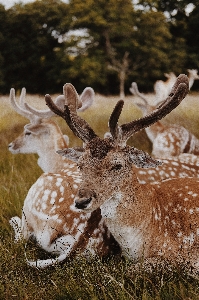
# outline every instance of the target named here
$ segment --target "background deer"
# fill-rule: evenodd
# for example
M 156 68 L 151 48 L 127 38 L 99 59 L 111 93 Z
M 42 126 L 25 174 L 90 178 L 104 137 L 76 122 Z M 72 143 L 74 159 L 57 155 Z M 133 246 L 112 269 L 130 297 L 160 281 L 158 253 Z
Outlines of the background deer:
M 54 172 L 54 173 L 62 171 L 68 168 L 68 164 L 70 164 L 70 161 L 56 153 L 57 150 L 66 148 L 68 146 L 69 142 L 68 136 L 64 135 L 63 134 L 57 123 L 50 119 L 48 119 L 54 115 L 50 110 L 44 110 L 40 111 L 34 108 L 29 106 L 25 101 L 26 90 L 23 87 L 21 94 L 19 103 L 17 103 L 15 96 L 15 90 L 11 88 L 10 95 L 10 100 L 11 104 L 17 113 L 29 119 L 30 123 L 25 125 L 23 133 L 19 136 L 12 142 L 8 146 L 10 152 L 14 154 L 19 153 L 35 153 L 39 156 L 38 160 L 38 164 L 44 172 Z M 86 87 L 78 100 L 78 111 L 83 111 L 92 105 L 94 98 L 94 92 L 92 88 Z M 63 94 L 56 98 L 55 102 L 59 107 L 63 107 L 66 100 Z
M 162 158 L 174 156 L 178 156 L 182 153 L 191 153 L 199 156 L 199 140 L 191 133 L 187 129 L 182 126 L 176 125 L 175 124 L 171 125 L 165 125 L 160 121 L 159 121 L 147 128 L 145 128 L 147 135 L 152 143 L 152 155 L 158 158 Z M 145 116 L 155 110 L 158 105 L 154 106 L 150 105 L 145 96 L 139 92 L 137 85 L 134 81 L 130 88 L 131 93 L 141 98 L 143 102 L 135 102 L 136 106 L 140 108 L 144 116 Z
M 154 87 L 155 94 L 156 98 L 156 104 L 161 101 L 165 99 L 169 94 L 175 82 L 177 77 L 176 76 L 173 72 L 169 72 L 171 73 L 165 73 L 164 75 L 168 78 L 166 81 L 158 80 L 155 82 Z M 199 75 L 197 74 L 198 70 L 194 69 L 188 69 L 189 88 L 190 90 L 193 85 L 194 81 L 199 79 Z
M 158 109 L 147 116 L 129 123 L 118 126 L 118 121 L 123 105 L 123 101 L 118 102 L 109 120 L 109 125 L 112 138 L 106 139 L 100 139 L 86 121 L 80 118 L 76 113 L 77 93 L 73 87 L 67 87 L 71 102 L 66 106 L 64 111 L 59 109 L 51 100 L 48 94 L 45 101 L 53 111 L 64 118 L 69 126 L 77 136 L 85 142 L 85 153 L 79 157 L 78 164 L 82 173 L 82 182 L 74 201 L 76 208 L 86 212 L 90 212 L 100 207 L 103 218 L 109 229 L 120 245 L 125 256 L 135 258 L 162 256 L 174 262 L 181 260 L 191 264 L 194 268 L 199 268 L 199 259 L 198 255 L 199 243 L 199 179 L 191 178 L 183 178 L 173 179 L 149 185 L 140 185 L 132 168 L 132 164 L 143 168 L 159 166 L 160 162 L 152 158 L 144 152 L 126 145 L 127 140 L 135 133 L 162 118 L 179 104 L 188 92 L 188 78 L 184 75 L 179 75 L 169 97 Z M 67 148 L 64 154 L 72 159 L 73 155 Z M 77 153 L 73 159 L 77 162 Z
M 162 165 L 160 165 L 155 168 L 149 167 L 145 169 L 138 167 L 133 167 L 133 169 L 138 179 L 139 183 L 143 184 L 156 182 L 168 179 L 175 178 L 194 177 L 199 178 L 199 157 L 191 154 L 183 154 L 178 157 L 179 158 L 172 157 L 174 158 L 161 159 Z
M 167 77 L 167 79 L 166 81 L 158 80 L 155 82 L 154 87 L 155 97 L 157 102 L 156 103 L 161 101 L 165 99 L 169 94 L 176 80 L 176 75 L 172 72 L 168 73 L 164 73 L 165 77 Z
M 23 87 L 18 104 L 15 97 L 15 91 L 11 89 L 10 100 L 12 105 L 16 111 L 30 120 L 30 124 L 25 125 L 23 133 L 7 146 L 13 154 L 20 153 L 36 153 L 39 155 L 38 164 L 44 172 L 60 173 L 68 170 L 68 166 L 72 163 L 64 157 L 62 157 L 56 153 L 56 151 L 67 147 L 69 143 L 68 137 L 62 134 L 61 130 L 57 124 L 49 118 L 56 115 L 49 109 L 43 110 L 38 110 L 28 105 L 25 101 L 26 90 Z M 163 165 L 155 169 L 153 167 L 146 170 L 136 168 L 137 175 L 140 182 L 141 183 L 151 182 L 176 177 L 198 177 L 198 166 L 191 156 L 187 156 L 186 163 L 182 158 L 168 158 L 163 160 Z M 86 88 L 78 100 L 78 109 L 77 111 L 83 111 L 92 105 L 94 98 L 94 91 L 90 88 Z M 135 93 L 145 101 L 144 104 L 137 105 L 148 113 L 154 110 L 155 108 L 149 105 L 144 96 L 139 92 L 135 82 L 132 86 L 131 91 Z M 63 108 L 65 103 L 67 100 L 64 95 L 61 95 L 56 98 L 55 102 L 58 106 Z M 157 124 L 154 124 L 146 129 L 149 136 Z

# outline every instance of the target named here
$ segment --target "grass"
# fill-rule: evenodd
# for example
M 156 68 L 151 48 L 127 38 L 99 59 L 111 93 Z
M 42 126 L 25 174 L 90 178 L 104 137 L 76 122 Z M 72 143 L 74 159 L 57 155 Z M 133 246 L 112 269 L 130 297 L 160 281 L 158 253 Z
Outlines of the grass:
M 0 205 L 1 209 L 0 218 L 0 300 L 21 299 L 47 300 L 78 299 L 126 299 L 156 299 L 173 300 L 181 299 L 186 300 L 199 299 L 199 281 L 188 273 L 182 266 L 176 267 L 172 266 L 156 267 L 150 273 L 141 263 L 139 267 L 135 268 L 135 263 L 127 260 L 112 257 L 103 260 L 99 258 L 88 262 L 84 258 L 74 259 L 69 259 L 63 264 L 43 270 L 32 269 L 25 264 L 25 252 L 30 259 L 35 256 L 44 257 L 49 256 L 32 242 L 16 244 L 13 241 L 13 233 L 9 224 L 9 219 L 16 215 L 20 216 L 24 200 L 30 187 L 42 173 L 37 164 L 37 156 L 33 154 L 23 154 L 13 155 L 6 149 L 9 143 L 22 132 L 23 126 L 27 123 L 26 119 L 14 112 L 10 106 L 8 96 L 0 97 L 0 185 Z M 198 117 L 199 105 L 199 99 L 197 94 L 190 94 L 178 108 L 165 118 L 164 122 L 178 123 L 186 127 L 199 138 L 199 121 Z M 102 136 L 108 129 L 107 123 L 112 109 L 119 98 L 98 96 L 92 108 L 81 114 L 92 126 L 98 135 Z M 140 111 L 132 104 L 132 97 L 125 98 L 125 105 L 120 119 L 121 123 L 128 122 L 141 116 Z M 151 145 L 144 131 L 137 134 L 129 140 L 129 144 L 133 145 L 150 153 Z M 55 118 L 64 133 L 69 135 L 71 146 L 81 145 L 81 141 L 74 137 L 62 119 Z M 27 95 L 27 101 L 39 108 L 45 108 L 43 97 Z M 148 96 L 152 98 L 153 94 Z

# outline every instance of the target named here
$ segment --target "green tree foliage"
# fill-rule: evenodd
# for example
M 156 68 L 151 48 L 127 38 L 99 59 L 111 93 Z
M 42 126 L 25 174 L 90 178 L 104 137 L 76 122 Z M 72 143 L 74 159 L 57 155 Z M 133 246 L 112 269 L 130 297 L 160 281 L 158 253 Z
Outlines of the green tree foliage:
M 12 8 L 7 10 L 0 5 L 0 84 L 1 92 L 8 93 L 11 87 L 21 89 L 24 85 L 30 93 L 48 93 L 61 92 L 63 84 L 67 82 L 72 82 L 80 93 L 85 86 L 91 86 L 98 92 L 106 94 L 123 93 L 128 93 L 129 87 L 132 81 L 137 81 L 140 88 L 144 91 L 152 91 L 154 82 L 158 79 L 164 79 L 164 73 L 173 71 L 177 74 L 186 71 L 186 68 L 199 68 L 198 47 L 198 38 L 197 34 L 199 28 L 198 17 L 198 4 L 189 16 L 186 12 L 186 7 L 189 2 L 188 0 L 174 0 L 170 1 L 156 0 L 139 0 L 139 6 L 133 4 L 132 0 L 71 0 L 65 3 L 60 0 L 38 0 L 27 4 L 15 4 Z
M 55 91 L 58 85 L 54 77 L 53 71 L 57 70 L 56 66 L 57 62 L 56 49 L 60 47 L 58 40 L 59 35 L 63 32 L 59 22 L 67 15 L 68 10 L 67 5 L 58 0 L 45 0 L 43 1 L 36 1 L 25 5 L 17 4 L 7 11 L 7 24 L 5 32 L 6 40 L 6 46 L 3 51 L 4 61 L 4 75 L 7 86 L 20 89 L 24 86 L 27 88 L 28 92 L 40 92 Z
M 5 85 L 4 78 L 3 66 L 4 62 L 4 56 L 3 49 L 7 48 L 6 47 L 5 38 L 5 32 L 7 21 L 7 15 L 5 9 L 3 5 L 0 5 L 0 29 L 1 27 L 0 34 L 0 89 L 3 89 L 4 85 Z
M 132 80 L 136 80 L 146 89 L 152 89 L 154 81 L 162 76 L 164 72 L 173 70 L 173 62 L 170 62 L 171 49 L 174 45 L 170 31 L 169 25 L 163 13 L 151 10 L 146 11 L 140 10 L 135 11 L 131 1 L 127 0 L 126 1 L 120 0 L 115 1 L 111 0 L 106 1 L 104 0 L 97 1 L 91 0 L 87 1 L 71 0 L 71 13 L 73 16 L 73 28 L 87 28 L 90 35 L 98 46 L 103 51 L 106 58 L 108 68 L 106 74 L 110 86 L 112 75 L 116 83 L 115 92 L 119 91 L 119 79 L 115 78 L 114 71 L 118 73 L 120 78 L 122 67 L 124 70 L 126 64 L 125 75 L 127 91 Z M 182 48 L 176 48 L 174 52 L 183 52 Z M 175 59 L 175 66 L 179 63 L 178 59 Z M 125 60 L 126 53 L 126 62 Z

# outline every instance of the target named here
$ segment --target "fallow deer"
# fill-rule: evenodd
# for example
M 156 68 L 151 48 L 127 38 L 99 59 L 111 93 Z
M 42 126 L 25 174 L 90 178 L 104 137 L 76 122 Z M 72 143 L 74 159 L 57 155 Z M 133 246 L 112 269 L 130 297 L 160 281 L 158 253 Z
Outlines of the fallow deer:
M 17 112 L 30 119 L 31 123 L 26 125 L 22 134 L 11 143 L 9 145 L 9 150 L 13 153 L 37 153 L 39 156 L 38 163 L 44 172 L 58 173 L 66 171 L 67 172 L 69 161 L 65 158 L 57 154 L 55 151 L 66 148 L 66 137 L 62 134 L 61 130 L 54 121 L 49 120 L 49 118 L 55 115 L 50 109 L 46 110 L 39 110 L 32 107 L 25 102 L 25 88 L 23 88 L 21 94 L 19 104 L 17 102 L 14 95 L 14 89 L 11 93 L 11 101 L 12 105 Z M 180 158 L 168 158 L 163 160 L 163 165 L 155 169 L 153 167 L 146 170 L 136 168 L 137 175 L 140 183 L 143 183 L 177 177 L 199 177 L 198 166 L 192 158 L 188 156 L 186 162 Z M 94 91 L 90 88 L 86 88 L 83 92 L 78 101 L 82 103 L 77 105 L 81 107 L 81 111 L 82 111 L 89 107 L 93 103 L 94 97 Z M 61 95 L 56 98 L 55 102 L 59 107 L 63 107 L 67 100 Z M 140 92 L 139 96 L 143 96 Z M 151 126 L 151 128 L 156 125 L 155 124 Z M 78 107 L 78 113 L 80 110 Z M 149 110 L 148 113 L 152 111 Z M 146 106 L 147 108 L 147 101 Z
M 154 87 L 155 94 L 156 98 L 156 104 L 161 101 L 165 99 L 169 94 L 174 84 L 177 77 L 176 76 L 173 72 L 169 72 L 171 73 L 167 73 L 163 74 L 168 78 L 166 81 L 159 80 L 155 82 Z M 199 79 L 198 70 L 194 69 L 188 69 L 189 88 L 190 90 L 193 85 L 194 81 Z
M 110 118 L 109 125 L 112 138 L 104 139 L 99 138 L 87 122 L 76 114 L 77 94 L 74 87 L 68 87 L 71 103 L 65 106 L 64 111 L 59 109 L 52 101 L 49 95 L 46 96 L 47 105 L 56 113 L 65 119 L 70 128 L 85 144 L 85 152 L 81 155 L 75 154 L 74 160 L 77 161 L 82 174 L 82 181 L 74 200 L 74 206 L 80 211 L 91 212 L 100 207 L 102 216 L 107 226 L 121 247 L 124 255 L 132 259 L 147 258 L 161 256 L 174 262 L 180 260 L 184 261 L 199 270 L 199 259 L 198 255 L 199 245 L 199 179 L 193 178 L 180 178 L 167 180 L 153 184 L 140 185 L 132 168 L 132 164 L 143 168 L 156 167 L 161 163 L 142 151 L 126 145 L 127 140 L 135 133 L 162 118 L 177 106 L 188 93 L 188 77 L 182 74 L 177 79 L 171 93 L 163 104 L 156 110 L 144 117 L 126 124 L 119 126 L 118 121 L 124 102 L 119 100 Z M 66 149 L 62 154 L 72 159 L 74 153 Z
M 57 255 L 58 257 L 34 261 L 26 260 L 29 266 L 40 268 L 45 268 L 51 265 L 54 265 L 63 261 L 68 257 L 75 256 L 79 254 L 87 257 L 94 256 L 105 256 L 120 253 L 120 248 L 107 228 L 102 219 L 100 209 L 98 209 L 91 213 L 80 214 L 72 209 L 75 194 L 81 181 L 81 177 L 80 172 L 76 170 L 77 168 L 76 164 L 70 163 L 68 171 L 64 174 L 45 173 L 40 176 L 30 189 L 25 199 L 22 211 L 22 217 L 12 217 L 9 222 L 13 229 L 15 234 L 15 242 L 22 240 L 28 241 L 31 238 L 35 239 L 40 247 L 51 254 Z
M 191 153 L 199 156 L 199 139 L 185 128 L 181 126 L 175 124 L 171 125 L 165 125 L 160 121 L 159 121 L 147 128 L 145 128 L 147 135 L 152 143 L 152 155 L 157 158 L 166 158 L 175 156 L 179 156 L 182 153 Z M 139 92 L 136 82 L 133 82 L 130 89 L 131 93 L 137 96 L 142 99 L 142 102 L 135 102 L 136 106 L 140 108 L 144 116 L 150 113 L 156 109 L 156 106 L 152 106 L 144 95 Z
M 176 80 L 176 75 L 172 72 L 168 73 L 163 74 L 168 78 L 167 79 L 166 81 L 158 80 L 156 81 L 154 85 L 154 89 L 156 101 L 156 103 L 161 101 L 165 99 L 169 94 Z
M 81 215 L 71 209 L 73 203 L 74 195 L 81 181 L 81 174 L 75 163 L 68 159 L 60 160 L 60 166 L 53 165 L 56 156 L 52 154 L 57 150 L 57 144 L 62 150 L 64 145 L 57 142 L 53 143 L 58 137 L 55 129 L 58 128 L 60 133 L 60 137 L 62 136 L 59 127 L 54 124 L 50 127 L 51 123 L 50 121 L 41 120 L 41 117 L 36 118 L 32 112 L 24 111 L 25 105 L 20 104 L 20 110 L 18 107 L 16 101 L 14 101 L 14 89 L 11 90 L 11 98 L 14 102 L 19 112 L 29 116 L 31 122 L 31 130 L 35 127 L 39 131 L 44 131 L 48 135 L 51 129 L 52 140 L 42 140 L 48 150 L 40 148 L 41 154 L 46 155 L 46 159 L 47 167 L 53 170 L 58 167 L 58 173 L 45 173 L 33 184 L 28 193 L 24 202 L 22 213 L 22 218 L 14 217 L 10 219 L 10 224 L 14 230 L 15 234 L 15 242 L 23 239 L 27 241 L 32 236 L 42 248 L 48 252 L 58 255 L 56 259 L 51 259 L 32 261 L 26 261 L 30 266 L 44 268 L 64 260 L 69 256 L 76 255 L 77 250 L 80 254 L 106 256 L 104 255 L 119 253 L 120 249 L 117 243 L 109 232 L 101 219 L 100 209 L 96 210 L 95 212 Z M 28 147 L 33 153 L 35 150 L 33 142 Z M 52 153 L 44 153 L 46 152 L 52 147 L 53 149 Z M 40 140 L 45 138 L 38 132 L 40 135 Z M 27 148 L 22 150 L 27 153 Z M 25 89 L 21 92 L 25 94 Z M 61 171 L 64 167 L 64 173 Z M 60 159 L 60 155 L 56 154 Z M 89 97 L 89 92 L 86 96 Z M 65 100 L 67 103 L 67 96 Z M 39 144 L 37 143 L 37 149 Z
M 44 172 L 57 172 L 64 171 L 69 163 L 67 159 L 60 157 L 56 152 L 57 150 L 66 148 L 68 146 L 69 140 L 67 136 L 62 133 L 57 123 L 49 119 L 50 117 L 54 115 L 50 110 L 39 111 L 29 106 L 25 101 L 26 90 L 24 87 L 22 90 L 19 103 L 17 103 L 15 96 L 15 90 L 12 88 L 10 92 L 10 100 L 11 104 L 17 113 L 29 119 L 31 123 L 24 125 L 24 132 L 19 136 L 12 142 L 8 146 L 10 152 L 14 154 L 19 153 L 37 153 L 39 157 L 38 160 L 38 164 Z M 92 105 L 94 98 L 94 92 L 92 88 L 88 87 L 84 89 L 84 90 L 78 100 L 78 111 L 83 111 Z M 63 107 L 66 100 L 63 94 L 56 98 L 55 102 L 59 107 Z

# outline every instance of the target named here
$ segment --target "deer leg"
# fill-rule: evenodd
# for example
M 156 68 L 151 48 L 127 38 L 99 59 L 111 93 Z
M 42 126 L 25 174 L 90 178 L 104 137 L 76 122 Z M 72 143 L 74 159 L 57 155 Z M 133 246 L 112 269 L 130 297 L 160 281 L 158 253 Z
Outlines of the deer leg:
M 13 229 L 15 234 L 15 239 L 14 237 L 15 242 L 17 242 L 21 240 L 22 240 L 22 221 L 19 217 L 15 216 L 17 217 L 12 217 L 9 221 L 10 224 Z

